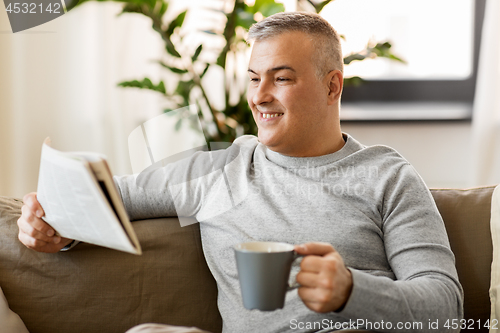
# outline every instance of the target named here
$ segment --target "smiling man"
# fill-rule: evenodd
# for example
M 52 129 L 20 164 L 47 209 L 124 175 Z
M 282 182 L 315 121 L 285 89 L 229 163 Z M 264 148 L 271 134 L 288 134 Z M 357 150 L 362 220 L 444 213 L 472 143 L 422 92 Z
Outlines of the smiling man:
M 360 326 L 379 331 L 434 331 L 428 323 L 440 322 L 439 332 L 454 331 L 443 326 L 447 320 L 462 319 L 462 294 L 443 222 L 427 188 L 412 166 L 393 149 L 383 146 L 366 147 L 347 134 L 341 132 L 339 117 L 343 78 L 343 68 L 339 37 L 333 28 L 318 15 L 305 13 L 279 13 L 255 24 L 248 33 L 253 45 L 248 71 L 250 79 L 248 101 L 259 129 L 258 136 L 239 137 L 230 148 L 217 156 L 226 162 L 223 173 L 214 173 L 209 177 L 190 177 L 190 172 L 205 165 L 207 153 L 199 152 L 183 163 L 171 165 L 157 171 L 166 177 L 155 178 L 156 191 L 138 186 L 135 176 L 116 177 L 115 181 L 131 219 L 171 216 L 180 205 L 184 214 L 195 216 L 199 222 L 205 257 L 218 286 L 218 306 L 223 319 L 223 332 L 304 332 Z M 296 251 L 305 256 L 296 271 L 296 280 L 302 286 L 288 294 L 284 309 L 272 312 L 248 311 L 243 308 L 233 250 L 235 244 L 250 241 L 273 241 L 297 244 Z M 19 239 L 27 246 L 39 251 L 57 252 L 71 241 L 54 236 L 54 230 L 39 218 L 44 214 L 34 193 L 26 196 L 22 216 L 19 220 Z M 192 180 L 179 186 L 174 196 L 169 190 L 177 172 Z M 134 332 L 175 332 L 173 327 L 142 326 Z M 177 332 L 189 332 L 184 327 Z
M 324 54 L 318 55 L 317 46 L 324 37 L 312 38 L 304 32 L 290 31 L 279 35 L 279 37 L 262 37 L 253 46 L 249 67 L 250 84 L 248 90 L 248 102 L 259 129 L 258 135 L 259 141 L 270 149 L 289 156 L 306 157 L 325 155 L 339 150 L 344 144 L 339 121 L 339 105 L 343 82 L 341 57 L 334 54 L 332 58 L 320 59 Z M 250 32 L 250 38 L 256 38 L 258 25 Z M 318 68 L 318 62 L 326 63 Z M 330 38 L 336 38 L 332 31 Z

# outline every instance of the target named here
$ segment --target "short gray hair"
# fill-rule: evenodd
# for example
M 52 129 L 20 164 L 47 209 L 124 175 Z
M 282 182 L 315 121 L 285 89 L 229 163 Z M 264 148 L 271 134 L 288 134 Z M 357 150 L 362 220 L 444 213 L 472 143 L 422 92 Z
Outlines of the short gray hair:
M 343 72 L 343 59 L 339 36 L 335 29 L 323 18 L 318 14 L 306 12 L 281 12 L 268 17 L 250 27 L 247 42 L 255 41 L 257 42 L 266 39 L 274 37 L 287 32 L 303 32 L 316 38 L 312 39 L 316 49 L 314 56 L 316 64 L 316 69 L 318 78 L 322 78 L 326 73 L 336 69 Z

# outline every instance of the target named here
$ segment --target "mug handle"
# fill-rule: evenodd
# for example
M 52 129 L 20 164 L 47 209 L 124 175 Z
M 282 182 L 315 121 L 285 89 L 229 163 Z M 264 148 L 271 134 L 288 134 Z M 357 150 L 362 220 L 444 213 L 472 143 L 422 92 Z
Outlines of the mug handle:
M 290 291 L 299 288 L 301 285 L 295 281 L 290 285 L 289 283 L 287 287 L 287 291 Z M 292 261 L 292 263 L 299 258 L 301 258 L 305 256 L 305 255 L 298 254 L 296 251 L 292 251 L 294 252 L 294 257 Z

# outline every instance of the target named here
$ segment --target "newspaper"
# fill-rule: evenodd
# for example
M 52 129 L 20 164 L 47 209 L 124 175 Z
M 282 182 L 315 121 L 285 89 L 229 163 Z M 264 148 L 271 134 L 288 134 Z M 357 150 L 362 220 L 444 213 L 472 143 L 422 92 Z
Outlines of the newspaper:
M 59 236 L 139 255 L 142 254 L 141 248 L 111 174 L 105 156 L 96 153 L 62 152 L 49 147 L 50 139 L 47 138 L 42 147 L 42 151 L 38 184 L 37 197 L 45 212 L 44 220 L 55 229 Z

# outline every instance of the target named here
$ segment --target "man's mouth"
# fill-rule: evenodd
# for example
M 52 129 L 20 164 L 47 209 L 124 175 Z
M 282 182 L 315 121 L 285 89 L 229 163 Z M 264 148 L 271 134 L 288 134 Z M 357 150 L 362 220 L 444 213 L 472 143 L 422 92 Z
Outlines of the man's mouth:
M 283 113 L 261 113 L 262 118 L 265 119 L 269 119 L 279 117 L 285 114 Z

